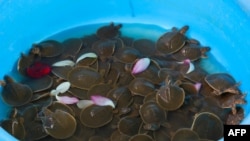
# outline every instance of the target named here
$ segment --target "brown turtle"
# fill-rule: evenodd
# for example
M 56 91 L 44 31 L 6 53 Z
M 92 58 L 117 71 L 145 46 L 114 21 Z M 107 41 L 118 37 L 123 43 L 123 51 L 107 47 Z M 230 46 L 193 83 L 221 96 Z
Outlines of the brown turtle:
M 120 33 L 119 29 L 122 27 L 122 24 L 119 24 L 115 26 L 113 22 L 112 22 L 107 26 L 103 26 L 98 29 L 96 33 L 97 37 L 99 37 L 101 39 L 108 39 L 113 38 L 119 35 Z
M 160 87 L 156 94 L 156 100 L 158 105 L 164 109 L 169 111 L 173 111 L 176 110 L 182 106 L 184 102 L 185 97 L 185 93 L 183 89 L 177 85 L 177 81 L 176 83 L 172 83 L 167 77 L 166 82 L 166 84 Z
M 146 102 L 148 103 L 144 103 L 140 108 L 139 112 L 142 119 L 145 124 L 144 127 L 144 129 L 150 130 L 154 131 L 160 128 L 160 125 L 164 125 L 167 117 L 167 114 L 165 110 L 159 106 L 158 105 L 156 102 Z
M 193 123 L 191 129 L 196 132 L 199 136 L 199 137 L 204 139 L 219 140 L 223 135 L 223 123 L 218 116 L 212 113 L 208 112 L 203 112 L 195 115 Z
M 44 41 L 43 41 L 37 44 L 33 44 L 33 46 L 30 51 L 31 54 L 37 55 L 43 57 L 54 57 L 59 55 L 63 53 L 64 49 L 63 44 L 55 40 L 46 40 Z
M 177 130 L 172 137 L 171 141 L 185 141 L 183 140 L 188 141 L 200 141 L 200 139 L 197 133 L 196 132 L 191 130 L 192 129 L 186 128 L 181 128 Z
M 187 26 L 185 26 L 178 30 L 176 28 L 172 28 L 172 31 L 166 33 L 161 36 L 158 40 L 156 44 L 156 49 L 160 52 L 166 54 L 171 54 L 176 52 L 182 48 L 185 44 L 186 40 L 187 40 L 184 34 L 188 29 L 189 27 Z
M 5 82 L 3 81 L 0 82 L 0 86 L 1 84 L 3 87 L 1 96 L 2 96 L 4 103 L 5 101 L 8 105 L 15 106 L 19 106 L 23 105 L 27 103 L 31 100 L 33 93 L 30 87 L 27 85 L 16 82 L 14 82 L 16 81 L 9 76 L 7 74 L 4 78 Z
M 241 93 L 240 92 L 238 88 L 239 84 L 240 83 L 237 83 L 233 77 L 227 73 L 213 73 L 215 74 L 210 74 L 205 77 L 205 80 L 206 82 L 213 90 L 212 94 L 218 95 L 222 95 L 220 94 L 227 92 L 237 94 Z
M 207 58 L 207 57 L 206 53 L 212 49 L 209 47 L 201 47 L 200 45 L 194 44 L 188 44 L 186 45 L 181 49 L 177 52 L 173 54 L 173 57 L 177 60 L 182 61 L 186 59 L 190 59 L 192 61 L 199 60 L 197 59 L 203 58 Z
M 232 110 L 232 114 L 235 115 L 237 113 L 236 106 L 237 105 L 245 104 L 247 102 L 244 99 L 245 95 L 243 94 L 235 94 L 229 93 L 225 93 L 221 95 L 218 98 L 220 107 L 223 108 L 231 108 Z

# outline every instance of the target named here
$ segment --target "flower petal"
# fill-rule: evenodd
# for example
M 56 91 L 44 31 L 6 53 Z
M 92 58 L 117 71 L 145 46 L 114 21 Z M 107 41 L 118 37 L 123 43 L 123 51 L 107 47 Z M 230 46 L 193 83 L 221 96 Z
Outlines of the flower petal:
M 191 61 L 189 64 L 189 68 L 187 72 L 185 73 L 187 74 L 192 72 L 193 70 L 194 72 L 195 67 L 193 63 Z
M 65 82 L 61 83 L 61 84 L 57 86 L 56 91 L 58 91 L 60 93 L 65 93 L 70 87 L 70 82 Z
M 79 102 L 79 99 L 75 97 L 64 96 L 60 96 L 56 95 L 56 99 L 60 102 L 64 104 L 74 104 Z
M 51 72 L 51 67 L 49 65 L 39 62 L 35 62 L 35 63 L 28 67 L 26 70 L 27 75 L 32 78 L 40 78 L 47 75 Z
M 79 100 L 81 101 L 77 102 L 77 107 L 81 109 L 83 109 L 95 103 L 91 100 Z
M 198 92 L 199 92 L 202 84 L 200 83 L 195 83 L 194 86 L 197 91 Z
M 110 106 L 114 108 L 115 108 L 115 105 L 111 99 L 98 95 L 93 95 L 92 97 L 91 95 L 91 100 L 92 100 L 94 104 L 101 106 Z
M 74 66 L 75 64 L 73 61 L 69 60 L 64 60 L 62 61 L 57 62 L 53 64 L 52 65 L 52 66 L 57 67 L 71 66 Z
M 184 64 L 189 65 L 189 69 L 187 70 L 186 74 L 191 73 L 193 70 L 194 72 L 195 67 L 193 63 L 192 63 L 190 59 L 185 59 L 185 60 L 181 62 L 177 62 L 178 64 L 182 64 L 186 65 Z
M 58 91 L 54 89 L 50 91 L 50 95 L 53 96 L 55 96 L 59 94 L 59 91 Z
M 82 60 L 88 57 L 89 58 L 97 58 L 97 55 L 95 53 L 89 52 L 90 53 L 86 53 L 80 56 L 76 61 L 76 63 L 77 63 Z
M 142 72 L 147 69 L 147 68 L 150 64 L 150 59 L 148 58 L 142 58 L 138 60 L 135 64 L 132 69 L 132 74 L 136 74 Z

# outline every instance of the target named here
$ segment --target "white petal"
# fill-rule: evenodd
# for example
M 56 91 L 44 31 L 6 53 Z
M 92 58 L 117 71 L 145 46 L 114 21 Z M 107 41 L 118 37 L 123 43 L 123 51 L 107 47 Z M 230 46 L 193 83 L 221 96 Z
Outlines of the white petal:
M 57 86 L 56 90 L 60 93 L 65 93 L 70 87 L 70 82 L 65 82 L 61 83 L 61 84 Z
M 77 63 L 82 60 L 86 58 L 97 58 L 97 55 L 95 53 L 89 52 L 91 53 L 86 53 L 80 56 L 76 61 L 76 63 Z
M 50 91 L 50 95 L 55 96 L 59 94 L 59 91 L 56 90 L 54 89 Z
M 75 64 L 73 61 L 69 60 L 64 60 L 62 61 L 57 62 L 53 64 L 52 65 L 52 66 L 57 67 L 71 66 L 74 66 Z
M 195 67 L 193 63 L 191 61 L 189 64 L 189 68 L 187 72 L 185 73 L 187 74 L 192 72 L 193 70 L 194 72 Z
M 93 104 L 94 104 L 94 102 L 90 100 L 81 100 L 76 104 L 78 108 L 83 109 Z

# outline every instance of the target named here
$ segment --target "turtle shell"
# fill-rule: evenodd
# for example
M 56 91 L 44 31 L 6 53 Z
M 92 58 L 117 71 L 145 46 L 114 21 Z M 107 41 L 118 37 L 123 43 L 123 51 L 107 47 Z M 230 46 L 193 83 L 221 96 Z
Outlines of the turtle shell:
M 238 88 L 237 86 L 239 85 L 232 76 L 227 73 L 213 73 L 215 74 L 210 74 L 205 77 L 205 81 L 213 90 L 214 88 L 214 90 L 213 94 L 217 95 L 221 95 L 223 93 L 228 92 L 238 94 L 240 93 Z
M 89 98 L 93 95 L 97 95 L 97 94 L 105 97 L 110 90 L 111 88 L 112 90 L 112 86 L 109 84 L 105 84 L 104 83 L 100 84 L 94 85 L 88 90 L 87 95 Z
M 178 31 L 177 29 L 177 32 L 175 27 L 172 31 L 166 33 L 160 37 L 157 41 L 156 45 L 156 49 L 160 52 L 166 54 L 171 54 L 176 52 L 181 49 L 184 45 L 186 41 L 186 38 L 184 34 L 188 29 L 188 26 L 184 26 Z
M 53 79 L 49 76 L 44 76 L 44 77 L 37 79 L 30 79 L 26 80 L 23 82 L 22 83 L 27 85 L 31 88 L 34 93 L 37 92 L 43 91 L 48 89 L 52 87 L 53 83 Z
M 118 128 L 119 132 L 128 136 L 132 136 L 137 134 L 139 130 L 140 126 L 142 122 L 142 120 L 138 117 L 127 117 L 129 116 L 125 117 L 121 119 L 120 120 L 118 123 Z
M 99 40 L 95 42 L 92 46 L 92 49 L 97 53 L 100 58 L 101 59 L 103 60 L 109 57 L 111 57 L 115 50 L 116 45 L 115 47 L 115 45 L 116 41 L 107 39 L 103 39 L 105 40 Z
M 148 103 L 144 103 L 140 108 L 139 112 L 142 119 L 145 124 L 150 125 L 152 126 L 150 127 L 154 127 L 149 130 L 155 130 L 159 128 L 161 124 L 163 124 L 165 122 L 167 115 L 164 109 L 163 110 L 160 106 L 159 107 L 157 103 L 153 102 L 146 102 Z
M 37 120 L 31 121 L 27 120 L 25 121 L 29 121 L 25 123 L 26 133 L 26 140 L 38 140 L 43 138 L 49 135 L 46 133 L 44 128 L 41 122 L 39 121 L 35 121 Z
M 153 138 L 148 135 L 144 134 L 137 134 L 139 135 L 135 135 L 130 138 L 129 141 L 154 141 Z
M 177 130 L 172 137 L 171 141 L 200 141 L 200 139 L 197 133 L 196 132 L 191 130 L 192 129 L 184 128 L 180 128 L 182 129 Z
M 191 128 L 194 131 L 198 134 L 200 138 L 208 139 L 213 140 L 219 140 L 223 135 L 223 124 L 219 117 L 216 115 L 212 113 L 207 112 L 203 112 L 196 115 Z
M 81 89 L 89 89 L 94 85 L 100 83 L 102 79 L 101 75 L 93 69 L 85 67 L 74 67 L 68 74 L 68 80 L 71 84 L 71 85 Z
M 133 47 L 138 50 L 141 54 L 146 57 L 154 55 L 156 51 L 155 46 L 155 42 L 151 40 L 147 39 L 137 39 L 139 40 L 135 40 L 133 43 Z
M 112 23 L 111 21 L 110 25 L 106 26 L 103 26 L 98 29 L 96 33 L 97 37 L 101 39 L 108 39 L 112 38 L 117 37 L 120 33 L 119 29 L 122 27 L 122 24 L 114 25 L 113 21 Z
M 18 72 L 23 75 L 26 75 L 26 69 L 34 63 L 34 59 L 35 60 L 33 55 L 26 55 L 22 53 L 21 54 L 21 55 L 18 60 L 17 67 Z
M 115 54 L 114 53 L 115 59 L 116 59 L 121 62 L 124 63 L 133 63 L 136 59 L 140 57 L 140 53 L 137 49 L 130 47 L 122 47 L 124 48 L 119 48 Z
M 114 88 L 108 92 L 107 96 L 110 98 L 111 98 L 111 100 L 116 102 L 117 103 L 116 108 L 119 109 L 128 107 L 133 102 L 133 98 L 131 93 L 129 89 L 126 87 L 117 87 L 115 88 Z
M 136 95 L 145 96 L 149 93 L 153 92 L 155 89 L 155 87 L 153 83 L 148 80 L 144 78 L 135 78 L 129 85 L 128 87 L 132 93 L 132 94 Z
M 16 82 L 9 76 L 5 76 L 5 79 L 6 83 L 3 87 L 1 96 L 2 96 L 4 103 L 5 101 L 8 105 L 15 106 L 19 106 L 23 105 L 27 103 L 31 100 L 33 93 L 31 88 L 27 85 Z
M 161 86 L 160 88 L 157 92 L 156 96 L 156 100 L 160 107 L 164 108 L 164 109 L 169 111 L 173 111 L 179 108 L 183 105 L 185 97 L 185 93 L 183 89 L 178 86 L 177 86 L 173 84 L 169 84 L 171 85 Z
M 24 122 L 22 118 L 14 118 L 6 120 L 5 120 L 1 122 L 1 127 L 7 131 L 9 133 L 10 133 L 15 137 L 20 140 L 24 140 L 26 132 L 23 123 Z
M 130 137 L 119 132 L 119 130 L 117 130 L 113 132 L 111 136 L 111 141 L 128 141 Z
M 80 50 L 83 44 L 83 41 L 79 38 L 70 38 L 68 39 L 64 41 L 63 41 L 62 45 L 64 46 L 64 50 L 62 54 L 63 57 L 66 58 L 70 57 L 70 58 L 74 59 L 77 54 Z
M 88 127 L 92 128 L 96 128 L 101 127 L 109 123 L 113 118 L 113 114 L 112 112 L 113 110 L 111 106 L 102 106 L 92 105 L 83 109 L 80 114 L 80 120 L 82 124 Z
M 64 51 L 64 47 L 63 46 L 60 42 L 53 40 L 48 40 L 41 42 L 38 44 L 34 44 L 31 50 L 29 51 L 33 54 L 37 54 L 42 57 L 52 57 L 59 56 Z
M 57 110 L 54 112 L 51 111 L 47 109 L 45 109 L 41 112 L 45 115 L 40 117 L 42 121 L 43 125 L 44 128 L 47 133 L 48 134 L 56 139 L 63 139 L 68 138 L 73 135 L 76 129 L 76 123 L 77 125 L 75 118 L 70 114 L 66 112 L 61 110 Z
M 189 60 L 193 61 L 197 60 L 201 58 L 205 58 L 207 57 L 206 53 L 212 49 L 209 47 L 202 47 L 196 44 L 188 44 L 186 45 L 182 48 L 182 49 L 175 53 L 173 55 L 174 58 L 180 61 L 182 61 L 186 59 L 191 59 Z

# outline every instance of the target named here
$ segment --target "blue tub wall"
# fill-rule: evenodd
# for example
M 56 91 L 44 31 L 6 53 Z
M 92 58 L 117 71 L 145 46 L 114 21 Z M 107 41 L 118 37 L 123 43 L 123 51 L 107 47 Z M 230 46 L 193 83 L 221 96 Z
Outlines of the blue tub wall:
M 249 38 L 250 32 L 250 26 L 249 7 L 243 4 L 246 0 L 235 1 L 213 0 L 180 0 L 176 1 L 172 0 L 110 0 L 106 1 L 92 0 L 87 1 L 77 0 L 72 1 L 62 0 L 17 0 L 13 1 L 7 0 L 0 0 L 0 66 L 0 81 L 5 74 L 13 72 L 14 64 L 20 55 L 20 52 L 25 52 L 30 48 L 32 43 L 41 41 L 43 39 L 60 31 L 81 25 L 108 22 L 112 21 L 122 23 L 145 23 L 158 25 L 168 29 L 173 26 L 180 27 L 184 25 L 189 25 L 190 29 L 187 34 L 192 37 L 197 39 L 204 45 L 212 47 L 211 54 L 216 57 L 217 61 L 225 67 L 229 73 L 233 75 L 236 80 L 241 82 L 241 87 L 243 92 L 250 93 L 250 68 L 249 64 L 250 56 L 250 50 L 249 52 L 250 42 Z M 8 110 L 7 106 L 0 100 L 0 119 L 4 119 Z M 243 123 L 250 123 L 249 106 L 245 106 L 247 118 Z M 250 99 L 249 93 L 246 99 Z M 2 131 L 0 129 L 0 140 Z

